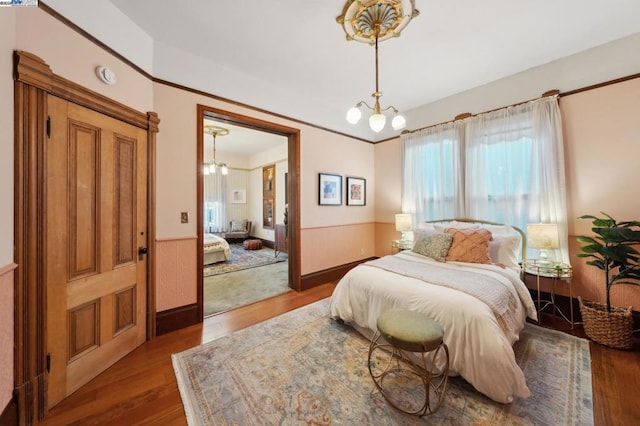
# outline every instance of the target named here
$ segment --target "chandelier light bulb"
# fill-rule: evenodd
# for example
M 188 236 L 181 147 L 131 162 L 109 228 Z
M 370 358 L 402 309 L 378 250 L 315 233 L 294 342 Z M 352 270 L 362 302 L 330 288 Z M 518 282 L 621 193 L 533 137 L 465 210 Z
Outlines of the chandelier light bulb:
M 206 176 L 210 174 L 210 168 L 209 170 L 210 166 L 207 164 L 205 164 L 203 168 L 203 174 Z
M 354 106 L 348 110 L 346 120 L 351 124 L 357 124 L 361 118 L 362 115 L 360 109 Z
M 227 175 L 228 173 L 228 169 L 226 165 L 227 164 L 222 164 L 221 167 L 221 171 L 222 175 Z
M 374 114 L 370 116 L 369 121 L 370 128 L 375 132 L 377 133 L 381 131 L 384 127 L 386 122 L 386 116 L 383 114 Z
M 209 166 L 209 172 L 213 174 L 217 173 L 216 172 L 216 165 L 217 164 L 213 163 Z
M 406 120 L 403 115 L 398 114 L 396 115 L 395 115 L 392 121 L 392 126 L 394 130 L 398 130 L 402 129 L 406 127 Z

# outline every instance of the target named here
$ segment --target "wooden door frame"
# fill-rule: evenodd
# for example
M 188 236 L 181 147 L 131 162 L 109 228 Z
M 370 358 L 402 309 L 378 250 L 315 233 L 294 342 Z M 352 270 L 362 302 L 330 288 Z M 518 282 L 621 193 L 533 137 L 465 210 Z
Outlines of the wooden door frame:
M 300 170 L 300 130 L 286 126 L 243 115 L 198 104 L 197 109 L 197 203 L 197 224 L 198 244 L 197 265 L 203 265 L 203 211 L 203 200 L 204 178 L 203 172 L 204 154 L 204 135 L 203 120 L 205 115 L 215 120 L 284 136 L 288 139 L 288 187 L 287 185 L 289 240 L 289 286 L 296 291 L 301 291 L 300 230 L 300 201 L 299 192 Z M 197 292 L 198 318 L 203 318 L 203 268 L 198 266 L 197 277 Z
M 17 266 L 14 283 L 14 397 L 17 405 L 20 424 L 32 424 L 45 417 L 47 409 L 46 392 L 47 369 L 46 336 L 46 295 L 45 268 L 46 250 L 45 167 L 48 120 L 47 97 L 53 95 L 147 131 L 148 191 L 147 203 L 148 239 L 146 319 L 147 339 L 155 337 L 155 211 L 156 135 L 158 131 L 159 119 L 155 112 L 142 113 L 54 74 L 49 66 L 40 58 L 28 52 L 14 51 L 14 256 Z

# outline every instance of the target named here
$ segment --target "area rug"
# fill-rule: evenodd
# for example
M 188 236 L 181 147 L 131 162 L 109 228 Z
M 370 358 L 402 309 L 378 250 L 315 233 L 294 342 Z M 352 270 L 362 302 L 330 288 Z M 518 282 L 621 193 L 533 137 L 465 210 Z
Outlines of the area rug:
M 262 250 L 245 250 L 241 244 L 230 244 L 231 259 L 227 261 L 204 266 L 204 270 L 203 275 L 204 277 L 232 272 L 271 264 L 284 261 L 286 260 L 286 256 L 280 255 L 276 257 L 273 250 L 264 249 Z
M 289 286 L 288 262 L 280 262 L 256 268 L 248 269 L 205 277 L 203 281 L 203 301 L 204 317 L 206 317 L 291 291 L 294 291 Z
M 389 406 L 373 385 L 367 369 L 368 340 L 348 326 L 328 318 L 328 298 L 208 343 L 171 356 L 188 423 L 192 425 L 219 424 L 252 425 L 327 425 L 331 424 L 396 425 L 430 424 L 443 425 L 593 425 L 589 341 L 528 324 L 514 348 L 518 362 L 522 367 L 533 395 L 528 399 L 517 399 L 509 404 L 499 404 L 482 395 L 460 377 L 452 378 L 443 406 L 433 415 L 421 418 L 402 414 Z

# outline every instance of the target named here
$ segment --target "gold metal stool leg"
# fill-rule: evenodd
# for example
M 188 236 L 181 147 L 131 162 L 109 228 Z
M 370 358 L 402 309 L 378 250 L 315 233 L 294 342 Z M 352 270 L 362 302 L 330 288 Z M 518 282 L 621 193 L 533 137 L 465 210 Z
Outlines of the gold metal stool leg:
M 425 352 L 421 353 L 421 366 L 416 363 L 402 350 L 390 344 L 383 339 L 377 330 L 371 341 L 368 354 L 368 368 L 375 385 L 387 402 L 396 409 L 408 414 L 421 416 L 435 413 L 443 403 L 448 386 L 449 354 L 447 345 L 443 342 L 434 350 L 429 353 Z M 444 351 L 446 362 L 442 371 L 436 371 L 435 361 L 441 351 Z M 425 401 L 412 403 L 411 399 L 417 401 L 421 399 L 415 396 L 420 392 L 416 387 L 423 388 Z M 383 383 L 386 378 L 390 382 L 389 386 Z

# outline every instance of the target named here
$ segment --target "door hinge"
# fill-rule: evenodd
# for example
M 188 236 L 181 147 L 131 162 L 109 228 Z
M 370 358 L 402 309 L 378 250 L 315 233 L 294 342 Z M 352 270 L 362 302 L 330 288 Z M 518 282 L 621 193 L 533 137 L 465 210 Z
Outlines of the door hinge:
M 50 353 L 47 353 L 46 358 L 46 367 L 47 373 L 50 373 L 51 363 L 51 357 Z
M 46 129 L 47 137 L 50 138 L 51 136 L 51 118 L 49 115 L 47 118 L 46 125 Z

